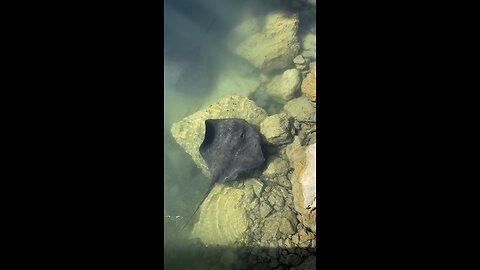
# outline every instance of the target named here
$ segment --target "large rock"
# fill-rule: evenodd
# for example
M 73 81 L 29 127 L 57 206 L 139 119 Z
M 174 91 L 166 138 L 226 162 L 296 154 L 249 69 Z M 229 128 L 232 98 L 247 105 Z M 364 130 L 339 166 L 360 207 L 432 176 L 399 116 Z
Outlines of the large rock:
M 276 99 L 282 102 L 288 101 L 292 99 L 296 94 L 300 84 L 301 80 L 301 75 L 299 69 L 289 69 L 284 72 L 280 75 L 275 76 L 270 83 L 266 85 L 266 90 L 267 94 Z
M 291 100 L 285 104 L 284 109 L 287 113 L 298 121 L 303 122 L 316 122 L 316 110 L 315 108 L 304 95 L 303 97 L 296 98 Z
M 204 139 L 205 131 L 205 120 L 210 119 L 241 118 L 245 120 L 258 130 L 261 122 L 267 117 L 266 112 L 252 101 L 247 98 L 239 96 L 233 96 L 229 97 L 226 97 L 211 105 L 206 108 L 186 117 L 180 121 L 172 124 L 171 131 L 172 135 L 178 144 L 190 155 L 197 166 L 208 176 L 208 169 L 207 165 L 199 153 L 199 148 Z
M 313 232 L 316 233 L 316 209 L 312 209 L 314 210 L 310 210 L 306 213 L 302 215 L 300 215 L 300 218 L 303 225 L 308 228 Z
M 216 245 L 231 246 L 241 241 L 243 235 L 247 230 L 247 216 L 246 209 L 242 203 L 244 194 L 244 189 L 235 188 L 220 184 L 216 184 L 204 202 L 199 210 L 199 220 L 194 226 L 192 232 L 192 237 L 200 239 L 204 244 L 211 245 Z
M 249 36 L 233 48 L 235 53 L 247 60 L 254 66 L 263 72 L 268 73 L 288 67 L 299 50 L 300 46 L 296 36 L 299 20 L 296 14 L 290 15 L 284 12 L 279 11 L 270 14 L 259 20 L 252 20 L 251 24 L 246 24 L 237 32 L 247 33 L 251 31 L 257 30 L 258 25 L 255 21 L 265 22 L 263 28 L 258 32 Z
M 297 136 L 295 136 L 293 142 L 287 145 L 285 150 L 285 154 L 290 162 L 291 167 L 294 168 L 294 154 L 296 150 L 302 147 L 302 140 Z
M 312 102 L 316 102 L 316 67 L 313 67 L 313 68 L 310 73 L 308 73 L 302 83 L 301 88 L 302 93 Z
M 244 181 L 245 187 L 251 189 L 256 197 L 261 197 L 262 191 L 263 193 L 264 186 L 263 182 L 257 179 L 253 179 L 255 178 L 247 180 Z
M 268 143 L 274 145 L 278 145 L 290 143 L 293 139 L 291 132 L 291 127 L 289 120 L 288 115 L 284 113 L 272 115 L 264 119 L 260 125 L 260 132 Z
M 301 55 L 305 58 L 312 60 L 316 60 L 316 51 L 312 50 L 304 50 Z
M 266 167 L 262 175 L 266 177 L 274 177 L 287 174 L 289 167 L 289 165 L 288 161 L 282 158 L 273 156 L 275 157 L 269 158 L 269 159 Z
M 276 213 L 272 214 L 265 219 L 264 224 L 262 231 L 263 233 L 262 240 L 266 242 L 273 241 L 279 242 L 276 238 L 278 232 L 288 237 L 294 234 L 294 226 L 290 220 L 281 212 Z
M 302 40 L 302 46 L 304 50 L 307 50 L 316 51 L 316 35 L 312 34 L 308 34 L 304 36 Z
M 312 209 L 316 208 L 316 143 L 299 149 L 295 152 L 295 169 L 292 178 L 292 188 L 295 210 L 302 214 L 307 214 Z
M 306 63 L 306 61 L 303 57 L 302 55 L 300 55 L 296 56 L 293 60 L 293 62 L 296 64 L 300 64 L 302 65 Z

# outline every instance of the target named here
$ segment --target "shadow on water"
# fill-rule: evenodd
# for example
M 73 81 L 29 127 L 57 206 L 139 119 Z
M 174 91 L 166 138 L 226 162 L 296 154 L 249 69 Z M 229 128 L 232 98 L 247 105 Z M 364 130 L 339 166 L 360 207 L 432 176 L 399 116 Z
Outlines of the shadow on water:
M 188 238 L 186 234 L 178 234 L 178 224 L 167 220 L 165 223 L 165 259 L 164 263 L 165 269 L 174 270 L 186 269 L 199 270 L 224 270 L 229 269 L 233 270 L 254 269 L 306 269 L 310 270 L 315 269 L 316 250 L 313 248 L 296 248 L 278 247 L 274 248 L 266 247 L 259 247 L 209 246 L 204 244 L 198 239 L 194 239 Z
M 197 247 L 193 248 L 191 246 L 182 248 L 180 247 L 169 250 L 165 256 L 165 269 L 214 270 L 241 270 L 246 269 L 250 270 L 283 269 L 299 269 L 312 270 L 316 269 L 314 262 L 316 256 L 311 254 L 302 256 L 295 253 L 286 255 L 281 255 L 277 249 L 265 248 L 257 248 L 250 252 L 245 248 L 223 247 Z M 182 254 L 182 256 L 168 256 L 170 252 L 177 254 Z M 278 256 L 272 258 L 270 254 L 278 253 Z M 304 250 L 301 252 L 308 252 L 308 250 Z

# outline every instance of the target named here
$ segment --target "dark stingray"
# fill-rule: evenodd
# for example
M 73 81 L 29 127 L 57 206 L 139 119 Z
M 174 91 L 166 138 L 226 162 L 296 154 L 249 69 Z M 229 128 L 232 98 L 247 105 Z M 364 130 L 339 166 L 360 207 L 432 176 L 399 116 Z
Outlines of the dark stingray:
M 188 224 L 212 189 L 215 183 L 222 183 L 236 180 L 240 174 L 249 171 L 258 167 L 264 163 L 265 159 L 262 151 L 260 135 L 249 123 L 242 119 L 231 118 L 229 119 L 209 119 L 205 121 L 206 130 L 204 140 L 199 149 L 200 153 L 208 166 L 211 178 L 211 182 L 208 189 L 195 211 L 182 229 Z

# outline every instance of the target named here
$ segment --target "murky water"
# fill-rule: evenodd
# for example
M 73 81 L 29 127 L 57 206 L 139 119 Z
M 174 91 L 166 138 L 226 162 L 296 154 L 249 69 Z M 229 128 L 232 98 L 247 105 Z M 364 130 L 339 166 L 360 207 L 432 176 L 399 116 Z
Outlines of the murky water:
M 178 269 L 234 269 L 227 262 L 239 252 L 233 248 L 220 250 L 205 247 L 200 243 L 187 240 L 189 229 L 179 234 L 178 230 L 190 216 L 206 190 L 210 180 L 197 168 L 192 159 L 175 141 L 170 132 L 171 124 L 226 96 L 237 95 L 253 98 L 258 95 L 261 73 L 247 61 L 236 54 L 229 48 L 229 43 L 243 38 L 232 34 L 233 29 L 249 18 L 262 16 L 276 10 L 287 10 L 300 16 L 299 34 L 311 30 L 315 14 L 314 8 L 303 1 L 298 1 L 293 5 L 288 1 L 266 1 L 262 0 L 248 1 L 224 0 L 165 0 L 164 53 L 165 58 L 164 69 L 165 124 L 164 129 L 165 138 L 164 169 L 165 205 L 164 211 L 165 221 L 165 268 L 173 270 Z M 275 104 L 275 101 L 263 98 L 258 104 L 270 113 L 275 112 L 275 108 L 266 108 L 271 104 Z M 242 269 L 241 265 L 236 264 L 235 269 Z

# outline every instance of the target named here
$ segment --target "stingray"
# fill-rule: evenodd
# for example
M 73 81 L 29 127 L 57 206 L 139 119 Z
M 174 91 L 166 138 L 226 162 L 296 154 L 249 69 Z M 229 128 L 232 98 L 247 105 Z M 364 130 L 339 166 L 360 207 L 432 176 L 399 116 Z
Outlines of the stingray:
M 206 130 L 204 139 L 199 149 L 201 155 L 207 164 L 211 177 L 211 181 L 207 191 L 192 215 L 182 229 L 187 225 L 196 213 L 216 183 L 223 183 L 236 180 L 240 174 L 254 169 L 262 165 L 265 161 L 261 146 L 261 141 L 259 133 L 246 121 L 242 119 L 231 118 L 229 119 L 209 119 L 205 121 Z

